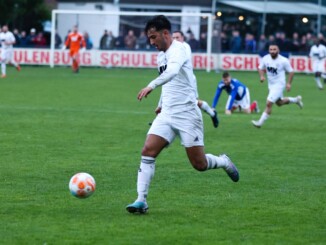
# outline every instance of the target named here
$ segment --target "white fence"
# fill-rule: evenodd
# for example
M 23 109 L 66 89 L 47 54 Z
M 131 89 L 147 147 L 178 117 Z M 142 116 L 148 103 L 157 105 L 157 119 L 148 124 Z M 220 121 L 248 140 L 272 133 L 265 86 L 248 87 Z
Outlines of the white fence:
M 79 58 L 81 66 L 110 67 L 146 68 L 156 68 L 156 57 L 158 52 L 117 51 L 115 50 L 109 51 L 92 50 L 81 52 Z M 193 53 L 193 61 L 194 69 L 201 69 L 205 70 L 209 66 L 211 70 L 229 70 L 252 71 L 256 71 L 260 60 L 259 55 L 239 54 L 225 54 L 211 55 L 209 60 L 206 53 Z M 19 63 L 25 65 L 50 65 L 50 49 L 14 49 L 14 60 Z M 312 64 L 310 59 L 306 56 L 292 56 L 289 58 L 293 67 L 296 72 L 301 72 L 312 73 Z M 72 64 L 69 55 L 69 51 L 55 50 L 54 53 L 54 66 L 66 66 Z

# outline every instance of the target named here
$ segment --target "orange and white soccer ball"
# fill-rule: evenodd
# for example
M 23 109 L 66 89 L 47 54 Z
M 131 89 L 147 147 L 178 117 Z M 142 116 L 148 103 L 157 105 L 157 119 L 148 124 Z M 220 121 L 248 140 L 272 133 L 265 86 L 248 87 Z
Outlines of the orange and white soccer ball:
M 96 184 L 95 180 L 90 174 L 86 173 L 78 173 L 71 177 L 69 184 L 69 189 L 72 195 L 78 198 L 86 198 L 92 195 L 94 192 L 96 188 Z

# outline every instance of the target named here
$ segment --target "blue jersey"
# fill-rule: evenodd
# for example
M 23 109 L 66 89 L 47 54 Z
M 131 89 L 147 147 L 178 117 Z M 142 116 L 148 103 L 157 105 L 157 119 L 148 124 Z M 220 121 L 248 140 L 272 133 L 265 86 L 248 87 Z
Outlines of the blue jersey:
M 225 107 L 229 110 L 233 109 L 232 108 L 233 102 L 236 100 L 242 100 L 246 94 L 246 86 L 236 79 L 232 78 L 230 84 L 231 85 L 226 86 L 222 79 L 218 84 L 218 86 L 215 95 L 214 100 L 213 98 L 212 108 L 215 108 L 218 103 L 218 101 L 222 91 L 225 90 L 231 98 L 228 101 L 228 105 Z

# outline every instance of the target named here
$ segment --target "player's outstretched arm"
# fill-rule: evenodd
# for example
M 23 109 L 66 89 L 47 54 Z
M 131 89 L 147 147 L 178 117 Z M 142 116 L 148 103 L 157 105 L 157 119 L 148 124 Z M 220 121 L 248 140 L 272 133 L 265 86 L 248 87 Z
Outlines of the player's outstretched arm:
M 146 87 L 142 89 L 141 88 L 140 92 L 139 92 L 137 97 L 140 102 L 144 96 L 146 98 L 149 93 L 154 89 L 150 87 Z
M 265 81 L 265 77 L 264 70 L 259 70 L 261 69 L 258 70 L 260 78 L 260 82 L 263 83 Z
M 290 72 L 288 76 L 288 81 L 286 85 L 286 90 L 289 92 L 291 89 L 291 87 L 294 75 L 294 72 Z

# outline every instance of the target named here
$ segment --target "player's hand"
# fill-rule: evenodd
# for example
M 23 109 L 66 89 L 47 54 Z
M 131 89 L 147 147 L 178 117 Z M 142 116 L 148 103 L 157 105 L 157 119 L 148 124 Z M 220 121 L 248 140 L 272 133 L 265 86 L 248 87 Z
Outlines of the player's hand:
M 231 115 L 233 113 L 229 110 L 225 110 L 225 114 L 227 115 Z
M 260 82 L 263 83 L 265 81 L 265 77 L 264 76 L 260 76 Z
M 153 90 L 151 87 L 146 87 L 144 88 L 139 92 L 137 97 L 140 102 L 144 96 L 146 98 L 149 93 Z
M 291 85 L 292 84 L 288 83 L 286 85 L 286 90 L 288 93 L 291 89 Z
M 157 107 L 155 110 L 156 115 L 157 114 L 161 113 L 161 109 L 163 109 L 161 107 Z

